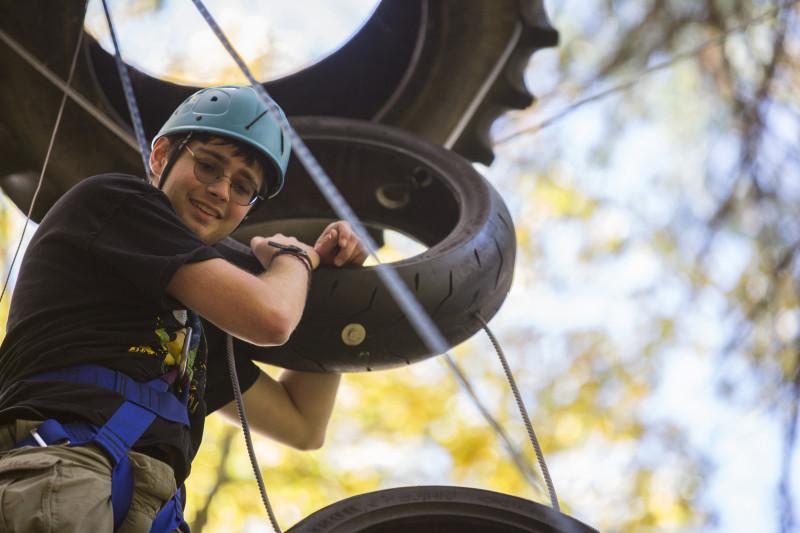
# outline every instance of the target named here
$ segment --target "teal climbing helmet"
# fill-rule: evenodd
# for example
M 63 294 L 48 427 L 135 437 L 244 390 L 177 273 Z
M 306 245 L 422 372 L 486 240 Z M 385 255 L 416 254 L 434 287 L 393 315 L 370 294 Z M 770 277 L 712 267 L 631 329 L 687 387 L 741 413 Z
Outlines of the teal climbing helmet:
M 272 198 L 282 189 L 291 151 L 289 139 L 251 86 L 228 85 L 201 89 L 190 96 L 175 110 L 153 139 L 153 145 L 162 136 L 178 133 L 205 132 L 248 144 L 262 154 L 274 167 L 276 180 L 265 180 L 264 198 Z M 285 113 L 276 104 L 275 108 L 285 120 Z

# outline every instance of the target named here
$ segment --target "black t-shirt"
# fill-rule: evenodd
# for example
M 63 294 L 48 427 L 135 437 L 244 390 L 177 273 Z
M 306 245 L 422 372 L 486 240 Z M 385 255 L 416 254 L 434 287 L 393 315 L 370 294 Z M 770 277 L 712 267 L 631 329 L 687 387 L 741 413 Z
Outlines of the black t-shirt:
M 163 193 L 137 177 L 111 174 L 88 178 L 71 189 L 48 212 L 29 245 L 21 266 L 11 305 L 6 337 L 0 347 L 0 424 L 23 418 L 40 419 L 55 418 L 63 422 L 80 419 L 102 426 L 123 401 L 117 394 L 90 386 L 24 379 L 29 376 L 55 369 L 84 364 L 95 364 L 117 370 L 139 381 L 148 381 L 169 373 L 178 362 L 186 327 L 186 308 L 164 291 L 175 272 L 184 264 L 222 257 L 223 253 L 201 242 L 180 220 Z M 157 418 L 133 448 L 171 464 L 179 484 L 184 481 L 201 440 L 205 415 L 233 399 L 225 359 L 224 334 L 204 321 L 205 333 L 190 357 L 191 384 L 189 401 L 190 429 Z M 237 359 L 237 368 L 243 391 L 253 384 L 259 372 L 250 360 Z

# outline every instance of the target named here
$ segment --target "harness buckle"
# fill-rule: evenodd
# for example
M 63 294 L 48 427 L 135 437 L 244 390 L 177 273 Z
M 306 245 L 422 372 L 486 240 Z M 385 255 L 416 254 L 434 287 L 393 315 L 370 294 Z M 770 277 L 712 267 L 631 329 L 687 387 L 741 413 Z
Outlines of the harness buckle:
M 62 444 L 69 447 L 70 442 L 67 430 L 60 424 L 52 420 L 46 420 L 40 425 L 29 431 L 35 443 L 41 448 L 46 448 L 51 444 Z M 41 428 L 42 432 L 38 433 Z
M 46 447 L 48 446 L 46 442 L 44 440 L 39 434 L 36 428 L 30 430 L 30 434 L 31 434 L 33 438 L 40 447 Z

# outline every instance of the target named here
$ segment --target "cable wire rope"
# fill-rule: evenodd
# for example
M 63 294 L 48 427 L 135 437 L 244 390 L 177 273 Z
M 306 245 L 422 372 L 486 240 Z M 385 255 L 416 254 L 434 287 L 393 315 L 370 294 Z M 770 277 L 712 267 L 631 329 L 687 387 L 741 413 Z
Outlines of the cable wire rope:
M 554 486 L 548 468 L 544 459 L 544 455 L 532 426 L 527 410 L 502 349 L 487 323 L 479 313 L 475 315 L 481 323 L 491 342 L 495 349 L 515 398 L 520 413 L 524 421 L 529 438 L 533 446 L 546 484 L 553 509 L 560 512 L 560 508 Z
M 378 260 L 375 252 L 378 248 L 358 218 L 303 142 L 288 122 L 277 110 L 277 105 L 264 88 L 255 78 L 201 0 L 191 0 L 223 46 L 235 61 L 273 117 L 288 136 L 298 158 L 336 213 L 343 219 L 349 222 L 370 253 L 378 262 L 376 272 L 425 343 L 435 353 L 446 354 L 448 350 L 444 339 L 425 311 L 402 283 L 394 270 Z M 553 509 L 560 512 L 554 488 L 539 445 L 507 364 L 494 337 L 490 335 L 500 356 L 505 371 L 516 397 L 524 420 L 531 436 L 548 488 Z M 257 462 L 252 455 L 253 469 L 258 470 Z M 265 489 L 261 485 L 259 488 L 265 496 Z M 270 514 L 268 499 L 264 500 Z M 486 328 L 485 322 L 479 314 L 479 318 Z
M 11 49 L 39 73 L 71 98 L 71 99 L 122 141 L 131 148 L 135 150 L 139 149 L 135 138 L 127 131 L 111 119 L 101 110 L 69 85 L 27 50 L 4 30 L 0 29 L 0 39 Z
M 464 372 L 450 354 L 446 352 L 444 359 L 446 365 L 491 428 L 503 443 L 507 451 L 515 465 L 522 475 L 534 489 L 540 490 L 539 482 L 532 467 L 525 457 L 514 445 L 510 437 L 493 415 L 480 399 L 475 389 Z
M 61 121 L 67 98 L 67 92 L 64 91 L 49 142 L 45 157 L 35 190 L 33 195 L 19 239 L 5 278 L 2 290 L 0 293 L 0 303 L 4 297 L 10 280 L 14 265 L 15 265 L 24 240 L 25 233 L 30 221 L 35 204 L 43 184 L 45 174 L 48 166 L 54 143 Z M 68 88 L 71 84 L 83 40 L 83 32 L 80 32 L 72 58 L 68 76 L 66 82 Z
M 231 335 L 227 335 L 226 340 L 226 348 L 227 362 L 236 404 L 238 414 L 242 427 L 248 453 L 257 481 L 262 501 L 267 511 L 272 527 L 276 533 L 282 533 L 267 495 L 262 475 L 256 458 L 246 414 L 240 386 L 235 365 L 233 342 Z
M 253 86 L 259 96 L 287 134 L 298 157 L 336 213 L 349 222 L 370 253 L 378 262 L 376 270 L 379 276 L 420 335 L 432 351 L 450 356 L 444 339 L 425 312 L 391 268 L 380 262 L 375 254 L 377 247 L 363 225 L 292 127 L 276 111 L 277 106 L 260 83 L 254 77 L 206 8 L 201 0 L 191 0 Z M 262 476 L 255 455 L 235 366 L 232 337 L 226 338 L 226 349 L 233 390 L 250 460 L 253 467 L 262 500 L 273 528 L 278 533 L 282 533 L 267 496 Z M 115 58 L 124 92 L 136 133 L 146 176 L 149 172 L 149 151 L 131 82 L 119 48 L 115 29 L 107 3 L 103 0 L 103 5 L 115 51 Z M 41 188 L 67 98 L 76 96 L 71 85 L 83 36 L 80 32 L 66 82 L 62 85 L 51 79 L 64 92 L 39 179 L 30 205 L 25 224 L 0 296 L 0 302 L 6 291 L 11 272 L 24 238 L 24 234 Z M 560 511 L 554 487 L 541 450 L 520 395 L 498 342 L 481 315 L 477 315 L 495 347 L 513 391 L 544 476 L 553 509 Z M 464 376 L 453 369 L 454 360 L 449 359 L 451 368 L 468 391 L 472 389 Z M 491 424 L 495 431 L 502 428 Z M 512 457 L 516 458 L 512 448 Z
M 105 15 L 114 47 L 114 52 L 115 61 L 135 131 L 136 137 L 140 147 L 140 151 L 142 159 L 145 179 L 150 175 L 149 166 L 150 150 L 144 132 L 141 116 L 133 90 L 127 67 L 123 60 L 117 38 L 115 27 L 112 20 L 111 13 L 107 5 L 107 0 L 102 0 Z

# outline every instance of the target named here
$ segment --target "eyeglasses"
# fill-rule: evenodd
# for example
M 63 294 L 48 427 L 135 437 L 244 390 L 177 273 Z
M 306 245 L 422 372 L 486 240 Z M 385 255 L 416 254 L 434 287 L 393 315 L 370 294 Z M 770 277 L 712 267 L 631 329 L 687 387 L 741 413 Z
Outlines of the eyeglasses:
M 186 145 L 186 149 L 194 160 L 194 174 L 197 180 L 205 184 L 212 184 L 226 177 L 230 183 L 230 198 L 233 203 L 242 206 L 249 206 L 255 203 L 259 199 L 263 200 L 263 196 L 259 195 L 256 185 L 248 179 L 242 176 L 225 176 L 222 166 L 217 161 L 197 155 Z

